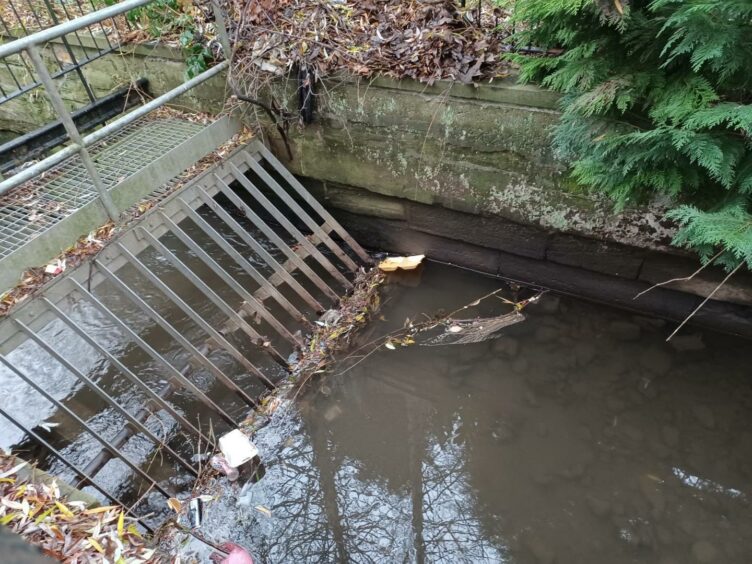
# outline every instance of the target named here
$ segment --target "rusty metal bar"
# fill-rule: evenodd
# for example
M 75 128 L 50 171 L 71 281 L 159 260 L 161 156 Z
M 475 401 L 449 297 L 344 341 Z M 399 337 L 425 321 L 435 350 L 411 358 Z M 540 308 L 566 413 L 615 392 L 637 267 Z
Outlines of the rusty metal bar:
M 107 279 L 133 303 L 172 337 L 204 367 L 233 392 L 239 395 L 244 402 L 253 407 L 257 405 L 256 401 L 251 397 L 234 382 L 218 367 L 165 319 L 131 289 L 118 277 L 98 260 L 94 260 L 93 263 L 99 271 L 103 273 Z
M 257 314 L 294 346 L 302 346 L 302 340 L 293 336 L 270 312 L 223 268 L 215 261 L 182 229 L 161 211 L 160 216 L 173 234 L 184 244 L 205 264 L 243 299 L 250 306 L 252 311 Z M 292 307 L 284 298 L 283 303 L 287 302 Z M 264 277 L 259 277 L 262 281 Z
M 315 258 L 319 264 L 327 270 L 332 277 L 348 289 L 352 288 L 352 284 L 286 217 L 282 212 L 275 207 L 269 199 L 264 196 L 261 192 L 233 163 L 229 163 L 233 177 L 245 188 L 247 192 L 261 204 L 287 232 Z
M 283 241 L 281 237 L 248 206 L 219 176 L 215 175 L 215 180 L 219 189 L 235 206 L 239 208 L 252 223 L 294 264 L 328 297 L 336 303 L 339 299 L 338 294 L 299 256 Z
M 244 151 L 243 153 L 247 163 L 256 175 L 263 180 L 282 201 L 324 244 L 351 271 L 357 271 L 358 267 L 352 259 L 332 240 L 327 231 L 320 226 L 272 177 L 251 155 Z
M 139 227 L 138 231 L 143 234 L 150 243 L 156 249 L 184 276 L 195 286 L 239 328 L 251 338 L 258 347 L 268 353 L 283 366 L 287 367 L 286 361 L 271 343 L 265 347 L 266 340 L 244 319 L 188 267 L 156 237 L 143 227 Z
M 303 201 L 304 201 L 324 220 L 326 225 L 330 226 L 348 245 L 358 256 L 365 264 L 372 264 L 372 259 L 368 254 L 353 238 L 310 193 L 280 161 L 259 141 L 254 141 L 251 146 L 271 165 L 278 174 L 283 177 Z
M 235 347 L 199 315 L 152 272 L 134 255 L 120 243 L 114 243 L 132 265 L 164 294 L 194 322 L 206 332 L 220 346 L 230 354 L 245 368 L 265 385 L 268 389 L 274 389 L 275 385 Z
M 210 443 L 212 443 L 201 431 L 182 416 L 162 398 L 152 390 L 127 367 L 96 341 L 79 327 L 71 318 L 45 297 L 40 299 L 69 327 L 86 342 L 111 362 L 121 373 L 146 394 L 163 409 L 169 413 L 176 421 L 180 422 L 182 426 L 188 429 L 202 439 Z
M 182 374 L 159 353 L 116 316 L 95 296 L 89 292 L 80 284 L 71 278 L 71 282 L 79 293 L 85 296 L 94 307 L 122 331 L 155 361 L 166 369 L 170 376 L 185 388 L 189 390 L 205 405 L 214 411 L 230 425 L 237 426 L 237 422 L 199 388 Z
M 108 394 L 96 383 L 88 377 L 60 354 L 50 345 L 19 320 L 14 318 L 13 320 L 23 332 L 79 380 L 93 390 L 96 394 L 121 415 L 137 430 L 145 435 L 157 445 L 163 448 L 170 454 L 187 470 L 194 475 L 198 475 L 196 468 L 186 461 L 165 442 L 161 440 Z
M 0 355 L 0 361 L 27 384 L 30 386 L 58 409 L 64 412 L 73 419 L 95 438 L 95 440 L 121 460 L 142 478 L 155 486 L 158 491 L 167 497 L 171 496 L 153 479 L 147 474 L 136 464 L 123 454 L 118 452 L 116 448 L 112 445 L 70 409 L 52 396 L 30 378 L 18 369 L 2 355 Z
M 199 187 L 198 192 L 201 200 L 251 248 L 253 252 L 260 256 L 279 278 L 285 282 L 316 312 L 323 312 L 325 308 L 287 271 L 276 260 L 264 247 L 260 244 L 225 210 L 207 193 Z M 231 245 L 205 220 L 182 199 L 177 199 L 187 216 L 191 218 L 198 226 L 245 270 L 248 274 L 256 279 L 257 271 L 247 259 Z M 294 308 L 294 312 L 288 309 L 293 317 L 299 316 L 298 320 L 305 324 L 311 325 L 300 311 Z M 265 283 L 263 287 L 269 286 L 267 292 L 273 296 L 272 289 L 281 295 L 272 282 L 261 277 Z

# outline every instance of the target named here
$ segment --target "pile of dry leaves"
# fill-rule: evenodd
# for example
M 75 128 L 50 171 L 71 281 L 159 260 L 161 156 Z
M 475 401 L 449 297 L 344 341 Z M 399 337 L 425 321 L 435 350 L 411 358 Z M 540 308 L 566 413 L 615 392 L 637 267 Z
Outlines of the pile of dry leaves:
M 24 464 L 14 457 L 0 451 L 0 525 L 6 526 L 29 542 L 40 547 L 45 554 L 58 560 L 69 562 L 129 562 L 135 564 L 154 561 L 155 551 L 148 547 L 138 530 L 134 519 L 125 515 L 121 508 L 114 506 L 104 506 L 87 509 L 84 503 L 65 499 L 55 483 L 31 482 L 20 477 L 17 472 Z
M 229 15 L 230 37 L 234 47 L 233 68 L 236 83 L 245 87 L 257 81 L 259 73 L 286 74 L 295 68 L 305 67 L 318 79 L 342 71 L 366 77 L 381 74 L 399 78 L 411 78 L 430 84 L 441 79 L 469 82 L 505 75 L 506 66 L 501 57 L 509 34 L 507 13 L 491 2 L 468 2 L 466 9 L 456 0 L 264 0 L 252 2 L 241 0 L 224 0 L 224 8 Z

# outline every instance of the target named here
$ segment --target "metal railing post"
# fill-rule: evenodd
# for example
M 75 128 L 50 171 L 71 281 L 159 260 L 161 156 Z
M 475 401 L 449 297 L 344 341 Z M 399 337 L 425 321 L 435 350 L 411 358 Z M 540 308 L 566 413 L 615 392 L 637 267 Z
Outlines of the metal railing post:
M 227 30 L 226 20 L 224 16 L 224 13 L 216 0 L 212 0 L 211 4 L 212 6 L 213 14 L 215 18 L 215 31 L 225 56 L 228 61 L 232 59 L 232 53 L 231 44 Z
M 112 220 L 117 221 L 119 214 L 110 194 L 101 179 L 95 165 L 73 120 L 42 59 L 36 44 L 32 44 L 25 48 L 40 79 L 44 86 L 47 97 L 74 145 L 86 170 L 89 175 L 107 213 Z

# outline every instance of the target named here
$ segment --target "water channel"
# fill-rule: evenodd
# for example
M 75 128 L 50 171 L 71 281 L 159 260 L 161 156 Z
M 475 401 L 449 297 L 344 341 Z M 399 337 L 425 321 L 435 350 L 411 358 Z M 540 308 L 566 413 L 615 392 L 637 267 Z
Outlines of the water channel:
M 673 344 L 664 343 L 672 328 L 662 322 L 550 294 L 526 309 L 527 320 L 502 330 L 500 338 L 475 344 L 382 349 L 362 359 L 343 359 L 326 374 L 318 377 L 255 437 L 266 472 L 259 482 L 223 483 L 224 498 L 206 504 L 201 533 L 216 542 L 230 540 L 247 547 L 259 562 L 413 562 L 620 563 L 748 562 L 752 543 L 752 383 L 747 365 L 749 342 L 687 328 Z M 454 309 L 504 285 L 498 280 L 431 263 L 418 274 L 383 287 L 383 309 L 358 338 L 364 343 L 404 325 L 405 319 Z M 14 377 L 0 369 L 5 405 L 69 456 L 85 465 L 100 447 Z M 109 439 L 123 427 L 122 420 L 30 342 L 14 352 L 18 362 Z M 110 366 L 56 322 L 43 331 L 49 342 L 133 411 L 145 401 Z M 81 324 L 96 328 L 97 338 L 156 388 L 163 384 L 158 368 L 106 320 L 78 301 L 67 309 Z M 194 480 L 168 456 L 156 455 L 147 441 L 136 437 L 126 442 L 125 452 L 159 477 L 174 496 L 186 498 Z M 176 359 L 184 353 L 105 283 L 95 293 L 165 356 Z M 110 460 L 98 477 L 107 487 L 132 500 L 144 490 L 121 460 Z M 146 424 L 183 456 L 192 457 L 196 447 L 169 417 L 152 416 Z M 143 258 L 188 301 L 200 299 L 157 255 Z M 248 409 L 209 379 L 201 386 L 239 419 Z M 176 315 L 152 287 L 134 279 L 130 284 L 167 317 Z M 21 441 L 20 450 L 68 480 L 74 477 L 53 459 Z M 210 355 L 230 376 L 241 381 L 248 378 L 229 356 L 216 349 Z M 143 501 L 155 524 L 169 514 L 162 497 L 156 494 Z M 173 398 L 183 413 L 201 416 L 204 408 L 187 393 Z M 510 309 L 499 300 L 485 300 L 474 313 L 494 316 Z M 22 436 L 3 422 L 0 447 L 19 446 Z M 199 304 L 204 317 L 220 325 L 223 316 L 207 304 Z M 209 549 L 195 541 L 187 549 L 204 562 Z M 191 261 L 191 253 L 169 236 L 165 243 Z M 225 266 L 242 281 L 244 273 L 228 262 Z M 185 333 L 196 343 L 195 327 L 185 324 Z M 231 300 L 231 293 L 216 282 L 213 287 Z M 203 216 L 222 228 L 206 209 Z M 234 335 L 234 343 L 243 347 L 242 335 Z M 270 361 L 264 370 L 280 372 Z
M 528 320 L 504 330 L 501 339 L 468 345 L 382 349 L 345 371 L 353 359 L 340 364 L 315 383 L 256 437 L 267 472 L 259 482 L 229 486 L 225 500 L 208 504 L 203 532 L 218 542 L 229 539 L 247 547 L 262 562 L 405 562 L 624 563 L 749 562 L 752 541 L 752 515 L 749 510 L 752 474 L 752 383 L 746 361 L 749 342 L 688 330 L 673 346 L 664 342 L 671 329 L 662 322 L 550 294 L 527 310 Z M 361 339 L 367 340 L 403 325 L 405 318 L 455 308 L 499 287 L 498 281 L 429 263 L 418 285 L 386 287 L 381 315 Z M 505 311 L 502 303 L 484 305 L 489 313 Z

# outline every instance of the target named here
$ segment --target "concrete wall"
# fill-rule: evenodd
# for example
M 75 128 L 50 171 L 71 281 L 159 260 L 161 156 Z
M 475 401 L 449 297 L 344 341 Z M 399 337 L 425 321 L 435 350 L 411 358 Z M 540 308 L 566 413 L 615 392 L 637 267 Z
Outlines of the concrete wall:
M 669 245 L 676 227 L 661 218 L 664 210 L 659 204 L 615 214 L 611 202 L 588 193 L 568 180 L 550 148 L 550 129 L 558 121 L 557 95 L 531 86 L 517 86 L 513 77 L 477 86 L 440 83 L 433 86 L 381 78 L 370 82 L 345 78 L 318 87 L 316 122 L 304 128 L 291 128 L 290 141 L 293 156 L 290 160 L 277 132 L 267 127 L 266 140 L 279 158 L 331 207 L 349 213 L 381 219 L 406 229 L 508 254 L 648 285 L 691 274 L 699 265 L 696 257 Z M 717 294 L 718 299 L 748 305 L 752 304 L 752 277 L 738 275 Z M 721 272 L 708 270 L 691 281 L 673 284 L 673 288 L 701 296 L 709 294 L 723 277 Z M 274 96 L 279 100 L 288 100 L 289 110 L 295 111 L 294 83 L 280 81 Z M 372 222 L 374 232 L 360 234 L 378 242 L 381 228 Z M 503 268 L 491 267 L 492 272 L 504 275 Z M 475 268 L 479 265 L 468 259 L 464 265 Z

